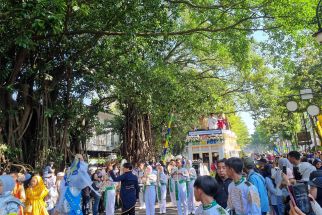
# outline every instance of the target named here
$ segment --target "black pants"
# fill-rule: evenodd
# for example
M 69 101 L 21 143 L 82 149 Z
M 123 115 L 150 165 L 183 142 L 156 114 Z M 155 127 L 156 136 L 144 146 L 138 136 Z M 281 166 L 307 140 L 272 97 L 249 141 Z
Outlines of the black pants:
M 135 207 L 132 208 L 132 209 L 125 211 L 127 210 L 122 209 L 122 215 L 135 215 Z

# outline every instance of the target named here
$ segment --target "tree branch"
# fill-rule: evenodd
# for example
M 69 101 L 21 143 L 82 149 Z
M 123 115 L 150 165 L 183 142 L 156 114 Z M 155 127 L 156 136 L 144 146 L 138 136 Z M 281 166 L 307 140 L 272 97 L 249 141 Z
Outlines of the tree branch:
M 239 20 L 232 24 L 219 28 L 199 27 L 185 30 L 169 32 L 156 32 L 152 31 L 142 32 L 133 33 L 132 35 L 139 37 L 149 37 L 170 36 L 191 35 L 191 34 L 203 32 L 208 32 L 213 33 L 220 32 L 233 29 L 238 30 L 247 30 L 245 29 L 239 29 L 235 27 L 239 25 L 241 25 L 240 24 L 249 20 L 252 20 L 268 18 L 272 19 L 274 17 L 262 16 L 255 16 L 255 14 L 252 14 L 252 15 Z M 70 31 L 63 33 L 66 36 L 73 36 L 86 34 L 95 35 L 99 37 L 102 36 L 125 36 L 130 34 L 128 32 L 114 31 L 95 30 L 89 29 L 82 29 L 80 30 Z M 52 34 L 49 34 L 45 35 L 37 35 L 33 37 L 34 40 L 38 40 L 47 39 L 58 35 Z M 266 30 L 266 28 L 259 28 L 261 29 L 254 28 L 248 30 L 254 30 L 252 31 L 259 30 Z

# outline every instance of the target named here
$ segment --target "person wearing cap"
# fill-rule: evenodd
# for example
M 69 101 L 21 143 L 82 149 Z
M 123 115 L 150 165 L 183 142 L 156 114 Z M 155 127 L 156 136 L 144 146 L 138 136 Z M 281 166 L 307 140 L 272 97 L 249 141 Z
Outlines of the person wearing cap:
M 252 158 L 248 157 L 244 157 L 243 159 L 244 167 L 244 171 L 247 175 L 247 180 L 255 186 L 258 190 L 260 199 L 261 209 L 262 215 L 266 215 L 269 210 L 269 203 L 265 180 L 262 175 L 261 175 L 254 170 L 255 166 L 254 160 Z
M 12 192 L 15 186 L 15 182 L 13 177 L 9 175 L 3 175 L 1 176 L 0 177 L 0 214 L 3 215 L 18 215 L 20 211 L 19 209 L 22 204 L 19 200 L 12 195 Z
M 156 164 L 157 172 L 157 194 L 159 205 L 160 210 L 160 214 L 166 214 L 166 203 L 167 187 L 168 176 L 164 173 L 164 169 L 162 165 L 159 163 Z

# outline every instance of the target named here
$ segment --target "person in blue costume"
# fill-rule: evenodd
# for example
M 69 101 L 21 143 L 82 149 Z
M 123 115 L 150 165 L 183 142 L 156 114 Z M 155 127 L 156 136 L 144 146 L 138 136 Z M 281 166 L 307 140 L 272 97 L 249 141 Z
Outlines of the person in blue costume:
M 84 160 L 82 155 L 76 153 L 74 161 L 67 171 L 65 175 L 63 180 L 60 185 L 60 196 L 57 204 L 55 208 L 55 215 L 81 215 L 83 214 L 81 206 L 81 192 L 84 188 L 89 187 L 96 195 L 100 195 L 92 186 L 92 181 L 88 173 L 88 164 Z
M 23 205 L 22 204 L 19 200 L 12 195 L 12 192 L 14 188 L 15 184 L 15 182 L 12 176 L 6 175 L 2 175 L 4 176 L 0 176 L 0 215 L 15 215 L 19 214 L 19 206 Z
M 215 179 L 213 177 L 209 176 L 199 176 L 194 182 L 194 194 L 196 201 L 200 201 L 202 203 L 197 209 L 195 214 L 198 215 L 228 215 L 228 212 L 217 203 L 214 199 L 214 193 L 217 193 L 219 189 L 219 185 Z
M 122 215 L 135 215 L 135 208 L 136 200 L 138 199 L 139 195 L 139 191 L 138 178 L 132 172 L 132 164 L 128 163 L 124 163 L 123 166 L 123 174 L 117 177 L 115 175 L 113 171 L 113 163 L 108 166 L 109 173 L 114 182 L 121 182 L 120 197 L 122 201 L 123 205 L 122 206 Z

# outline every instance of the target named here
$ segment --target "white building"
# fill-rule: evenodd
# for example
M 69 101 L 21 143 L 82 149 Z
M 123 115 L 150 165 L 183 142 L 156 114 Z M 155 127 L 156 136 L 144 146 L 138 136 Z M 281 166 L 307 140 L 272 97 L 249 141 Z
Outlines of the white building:
M 115 115 L 108 113 L 99 112 L 98 114 L 98 118 L 100 123 L 105 126 L 102 131 L 98 134 L 94 128 L 93 135 L 86 143 L 87 152 L 90 156 L 91 157 L 105 157 L 110 154 L 116 151 L 119 147 L 121 143 L 119 134 L 115 133 L 110 126 L 112 126 L 110 122 L 114 119 Z

